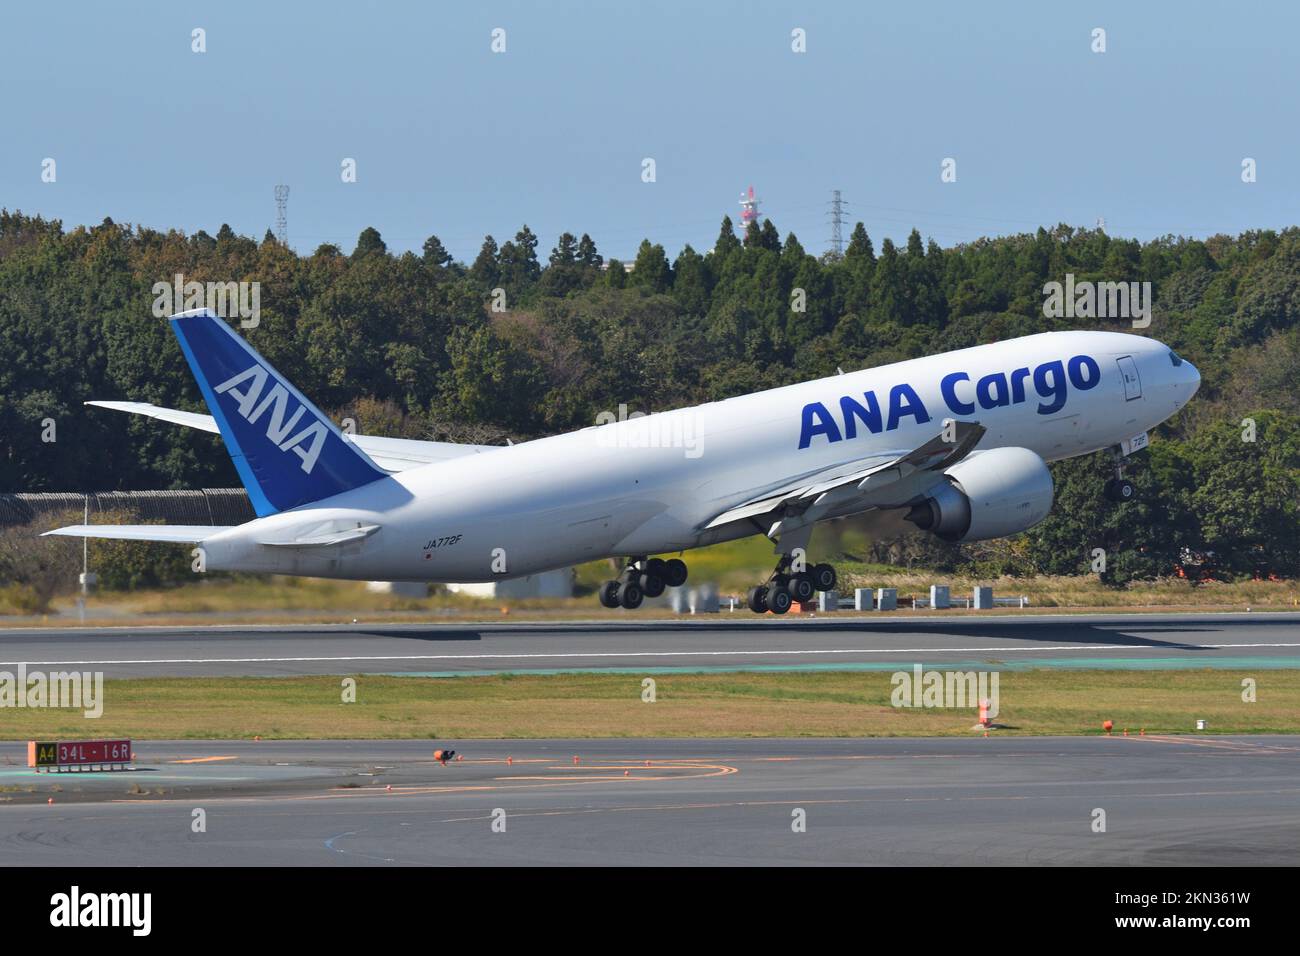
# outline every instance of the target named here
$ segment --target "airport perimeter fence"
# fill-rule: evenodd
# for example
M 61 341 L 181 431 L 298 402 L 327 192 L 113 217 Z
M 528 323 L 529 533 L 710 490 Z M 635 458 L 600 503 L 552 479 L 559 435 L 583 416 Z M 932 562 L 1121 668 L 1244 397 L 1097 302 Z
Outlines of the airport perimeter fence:
M 180 491 L 141 491 L 81 493 L 64 492 L 0 494 L 0 528 L 23 526 L 47 517 L 64 516 L 70 513 L 83 514 L 88 509 L 92 524 L 97 514 L 133 514 L 139 521 L 191 525 L 237 525 L 251 520 L 256 516 L 244 489 L 199 489 Z

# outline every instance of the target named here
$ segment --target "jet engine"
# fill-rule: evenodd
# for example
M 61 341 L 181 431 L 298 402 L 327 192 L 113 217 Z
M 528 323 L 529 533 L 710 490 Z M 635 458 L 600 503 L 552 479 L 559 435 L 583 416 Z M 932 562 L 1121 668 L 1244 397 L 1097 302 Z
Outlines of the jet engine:
M 905 518 L 917 527 L 950 542 L 997 538 L 1026 530 L 1045 518 L 1052 506 L 1054 487 L 1050 472 L 1042 458 L 1028 448 L 1004 447 L 977 453 L 945 470 L 944 480 L 929 492 L 927 497 L 912 506 Z

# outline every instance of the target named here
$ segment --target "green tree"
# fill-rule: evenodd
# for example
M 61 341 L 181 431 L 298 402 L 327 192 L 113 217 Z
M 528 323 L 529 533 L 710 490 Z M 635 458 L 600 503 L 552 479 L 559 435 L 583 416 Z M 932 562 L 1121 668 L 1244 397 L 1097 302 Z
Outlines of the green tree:
M 652 246 L 648 240 L 642 240 L 630 279 L 632 284 L 653 293 L 664 293 L 672 287 L 672 275 L 663 246 L 656 244 Z
M 368 227 L 360 233 L 353 255 L 354 260 L 375 254 L 386 255 L 387 248 L 378 231 L 372 227 Z
M 498 246 L 492 235 L 486 236 L 479 252 L 469 271 L 470 277 L 481 287 L 485 289 L 497 287 L 501 276 Z
M 453 258 L 436 235 L 431 235 L 425 241 L 422 248 L 424 262 L 428 265 L 440 269 L 445 269 L 452 264 Z

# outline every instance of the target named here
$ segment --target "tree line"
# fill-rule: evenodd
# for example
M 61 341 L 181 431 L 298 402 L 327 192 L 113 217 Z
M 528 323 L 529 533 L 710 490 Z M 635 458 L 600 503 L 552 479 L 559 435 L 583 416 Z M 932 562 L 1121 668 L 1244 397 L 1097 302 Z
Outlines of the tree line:
M 1186 411 L 1159 429 L 1132 474 L 1142 490 L 1138 502 L 1115 506 L 1101 496 L 1110 469 L 1104 454 L 1053 465 L 1058 501 L 1051 518 L 1027 534 L 989 545 L 949 546 L 922 535 L 879 540 L 870 558 L 939 570 L 975 563 L 993 573 L 1090 573 L 1095 547 L 1107 551 L 1107 581 L 1147 578 L 1203 565 L 1219 575 L 1298 575 L 1300 553 L 1300 229 L 1262 230 L 1201 240 L 1170 236 L 1144 242 L 1064 225 L 943 248 L 913 230 L 901 248 L 856 224 L 843 255 L 815 255 L 768 219 L 738 235 L 725 217 L 712 248 L 675 253 L 646 239 L 630 265 L 602 256 L 590 235 L 563 233 L 543 261 L 539 239 L 526 225 L 504 242 L 488 236 L 471 264 L 455 261 L 435 235 L 417 252 L 391 253 L 375 228 L 364 229 L 350 253 L 328 243 L 302 256 L 266 235 L 260 242 L 223 225 L 215 234 L 157 230 L 112 222 L 66 229 L 57 221 L 0 210 L 0 492 L 235 487 L 239 479 L 215 437 L 81 406 L 86 399 L 129 399 L 202 411 L 202 402 L 173 336 L 153 311 L 155 282 L 260 282 L 260 323 L 240 333 L 316 402 L 368 434 L 492 443 L 532 438 L 590 425 L 607 408 L 657 411 L 1026 334 L 1072 327 L 1133 331 L 1127 320 L 1045 317 L 1044 286 L 1050 282 L 1150 282 L 1155 303 L 1149 333 L 1177 349 L 1202 370 L 1203 389 Z

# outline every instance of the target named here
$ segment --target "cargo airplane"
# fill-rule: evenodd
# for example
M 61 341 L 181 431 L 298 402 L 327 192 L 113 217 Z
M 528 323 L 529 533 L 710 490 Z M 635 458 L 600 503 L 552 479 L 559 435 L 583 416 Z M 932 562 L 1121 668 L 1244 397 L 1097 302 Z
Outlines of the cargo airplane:
M 832 565 L 808 562 L 807 547 L 816 523 L 875 510 L 897 510 L 918 528 L 951 542 L 995 538 L 1027 530 L 1048 515 L 1055 491 L 1047 462 L 1109 449 L 1116 466 L 1106 494 L 1121 503 L 1135 494 L 1122 469 L 1128 456 L 1146 447 L 1149 430 L 1182 409 L 1199 387 L 1199 372 L 1170 348 L 1151 338 L 1113 332 L 1073 331 L 1043 333 L 838 375 L 688 408 L 635 417 L 509 446 L 482 446 L 345 434 L 217 315 L 198 309 L 169 319 L 210 415 L 132 402 L 88 402 L 220 434 L 247 491 L 257 518 L 238 526 L 78 525 L 49 534 L 196 544 L 206 569 L 370 580 L 471 582 L 518 577 L 601 558 L 619 558 L 624 570 L 598 590 L 603 605 L 631 609 L 688 578 L 682 551 L 761 534 L 775 542 L 776 567 L 747 597 L 752 611 L 780 613 L 837 585 Z

